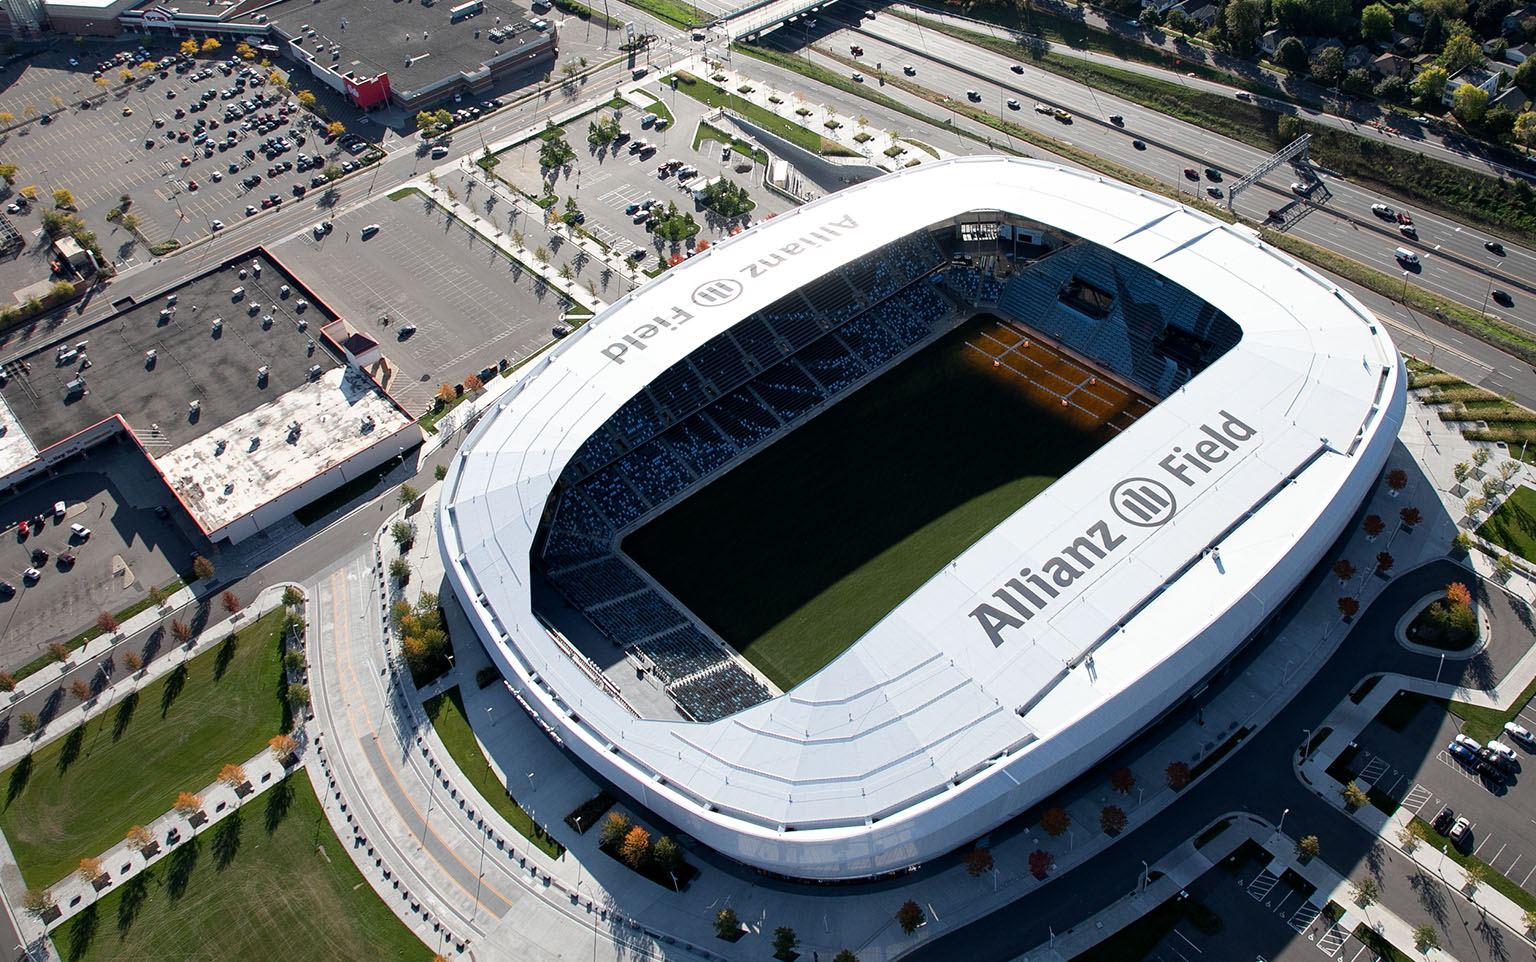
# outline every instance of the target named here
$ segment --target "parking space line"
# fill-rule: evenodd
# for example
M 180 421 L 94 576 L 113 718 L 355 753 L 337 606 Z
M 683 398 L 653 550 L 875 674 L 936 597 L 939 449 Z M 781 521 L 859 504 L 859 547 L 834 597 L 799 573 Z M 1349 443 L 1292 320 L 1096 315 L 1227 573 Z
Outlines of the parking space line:
M 1203 954 L 1203 951 L 1189 939 L 1176 929 L 1174 929 L 1173 934 L 1177 935 L 1182 939 L 1193 949 L 1198 953 Z
M 1504 849 L 1508 846 L 1506 842 L 1505 844 L 1501 844 L 1499 851 L 1490 858 L 1485 860 L 1491 867 L 1503 853 Z
M 1405 807 L 1411 807 L 1416 815 L 1428 804 L 1433 800 L 1433 794 L 1421 784 L 1416 783 L 1406 796 L 1401 804 Z
M 1477 857 L 1483 846 L 1487 844 L 1491 840 L 1491 836 L 1482 839 L 1471 854 L 1475 857 Z M 1475 829 L 1475 823 L 1472 827 Z

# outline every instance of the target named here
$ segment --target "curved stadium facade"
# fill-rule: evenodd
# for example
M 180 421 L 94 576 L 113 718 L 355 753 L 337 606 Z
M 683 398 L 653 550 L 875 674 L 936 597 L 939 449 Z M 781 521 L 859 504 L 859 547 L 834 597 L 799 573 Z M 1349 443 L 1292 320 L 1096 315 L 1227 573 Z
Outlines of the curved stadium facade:
M 1278 610 L 1344 529 L 1380 474 L 1404 413 L 1404 370 L 1383 325 L 1350 296 L 1246 231 L 1127 185 L 1047 163 L 984 156 L 926 164 L 838 192 L 724 241 L 633 292 L 523 371 L 465 442 L 446 479 L 438 526 L 449 578 L 481 640 L 522 704 L 552 737 L 656 815 L 731 858 L 773 873 L 808 879 L 864 878 L 898 870 L 955 849 L 1040 801 L 1167 712 L 1221 668 Z M 805 427 L 833 423 L 845 400 L 872 397 L 889 372 L 921 367 L 940 343 L 1031 397 L 1041 412 L 1099 437 L 1057 480 L 1002 512 L 943 562 L 923 568 L 900 600 L 798 678 L 744 658 L 674 590 L 624 553 L 624 539 L 718 481 L 746 477 Z M 1023 423 L 945 469 L 971 475 L 1027 437 Z M 757 578 L 732 588 L 740 601 L 763 589 Z

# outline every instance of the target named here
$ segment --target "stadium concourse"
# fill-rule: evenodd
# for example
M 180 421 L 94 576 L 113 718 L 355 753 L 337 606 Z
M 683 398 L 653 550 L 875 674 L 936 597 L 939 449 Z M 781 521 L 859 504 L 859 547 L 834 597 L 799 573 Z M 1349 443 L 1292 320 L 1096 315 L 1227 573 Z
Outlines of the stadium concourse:
M 730 857 L 770 872 L 805 878 L 858 878 L 893 872 L 959 847 L 1065 784 L 1210 679 L 1277 611 L 1340 533 L 1380 472 L 1403 415 L 1404 373 L 1384 329 L 1353 299 L 1243 230 L 1125 185 L 1041 162 L 966 157 L 891 174 L 758 225 L 635 291 L 519 375 L 519 384 L 483 418 L 451 468 L 439 508 L 439 537 L 450 580 L 488 652 L 526 708 L 571 751 L 659 816 Z M 958 336 L 993 370 L 1027 380 L 1041 406 L 1112 436 L 1056 470 L 1062 481 L 996 505 L 972 541 L 907 568 L 915 586 L 812 674 L 769 681 L 621 550 L 623 538 L 725 475 L 750 475 L 774 448 L 927 365 L 931 350 Z M 934 458 L 954 478 L 994 461 L 1019 435 L 1005 426 L 962 459 Z M 825 488 L 852 511 L 863 491 L 848 483 Z M 906 442 L 919 460 L 934 437 L 910 430 Z M 760 578 L 735 586 L 741 596 L 772 591 Z

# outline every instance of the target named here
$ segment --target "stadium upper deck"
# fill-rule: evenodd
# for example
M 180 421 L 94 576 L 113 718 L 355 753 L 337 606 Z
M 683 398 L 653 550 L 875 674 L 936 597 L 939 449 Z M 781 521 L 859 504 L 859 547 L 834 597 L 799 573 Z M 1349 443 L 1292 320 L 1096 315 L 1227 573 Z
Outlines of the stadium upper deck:
M 1342 530 L 1380 472 L 1403 415 L 1403 371 L 1384 328 L 1355 300 L 1245 231 L 1126 185 L 1053 165 L 1005 158 L 963 158 L 904 171 L 840 192 L 722 243 L 630 295 L 539 362 L 469 438 L 448 477 L 439 528 L 450 577 L 492 655 L 526 705 L 573 751 L 679 828 L 740 861 L 794 877 L 849 878 L 895 870 L 947 851 L 1018 813 L 1088 767 L 1200 684 L 1273 614 Z M 1012 212 L 1071 233 L 1160 273 L 1237 321 L 1241 342 L 945 567 L 831 664 L 785 695 L 707 725 L 639 719 L 603 692 L 548 634 L 529 608 L 530 553 L 553 485 L 586 437 L 669 365 L 776 298 L 909 232 L 973 211 Z

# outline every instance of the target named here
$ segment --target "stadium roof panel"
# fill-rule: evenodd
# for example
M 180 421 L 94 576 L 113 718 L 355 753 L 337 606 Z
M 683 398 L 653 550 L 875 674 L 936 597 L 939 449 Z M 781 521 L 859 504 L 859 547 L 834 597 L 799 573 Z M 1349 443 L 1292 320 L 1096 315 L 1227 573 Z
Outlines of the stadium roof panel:
M 1402 372 L 1389 338 L 1362 307 L 1239 228 L 1129 186 L 1051 164 L 1003 158 L 964 158 L 915 168 L 846 189 L 715 246 L 621 300 L 538 362 L 466 443 L 449 478 L 440 529 L 451 578 L 510 681 L 577 752 L 691 834 L 743 861 L 786 874 L 847 878 L 896 869 L 946 850 L 1020 811 L 1076 774 L 1207 676 L 1291 589 L 1337 534 L 1347 515 L 1379 471 L 1402 414 Z M 1009 211 L 1059 228 L 1152 268 L 1238 322 L 1241 342 L 951 562 L 832 663 L 788 694 L 708 725 L 637 719 L 597 691 L 548 639 L 529 609 L 529 554 L 550 490 L 580 445 L 629 398 L 678 360 L 757 309 L 904 234 L 979 209 Z

